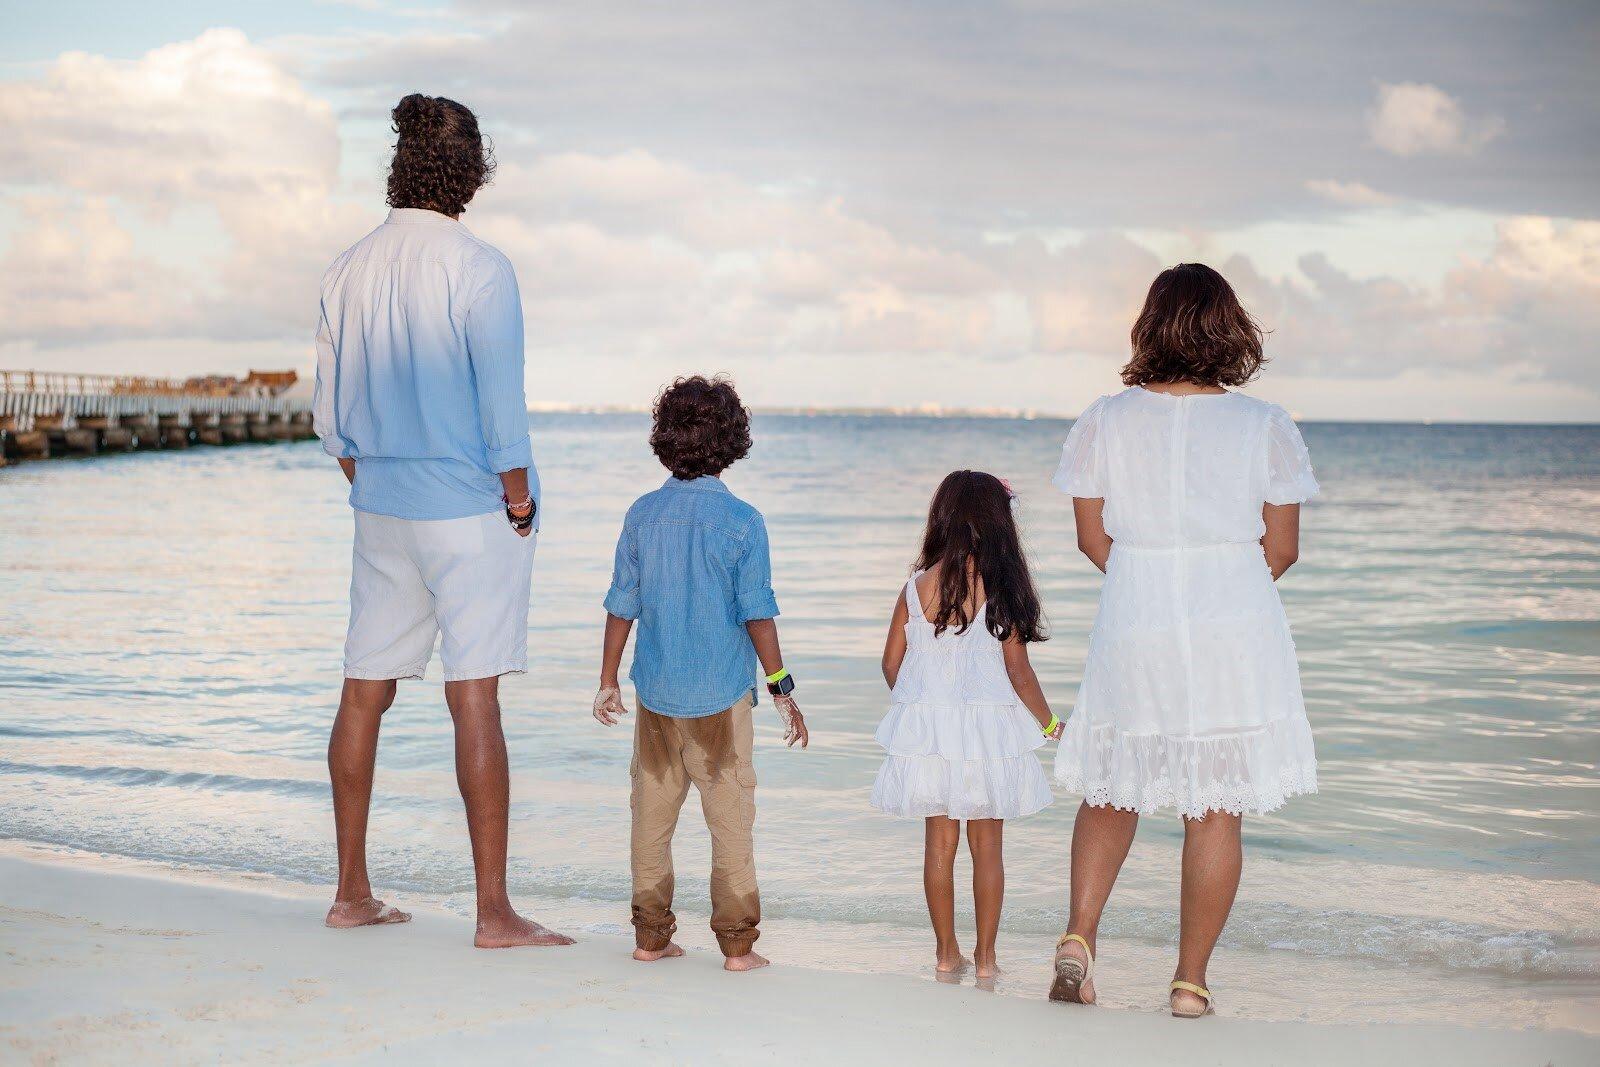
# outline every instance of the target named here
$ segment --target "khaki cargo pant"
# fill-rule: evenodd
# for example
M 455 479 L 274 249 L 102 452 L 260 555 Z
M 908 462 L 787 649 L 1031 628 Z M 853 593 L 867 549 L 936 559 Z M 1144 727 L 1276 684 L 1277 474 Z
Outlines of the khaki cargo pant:
M 697 788 L 712 841 L 711 926 L 725 957 L 748 954 L 759 935 L 760 907 L 753 856 L 754 792 L 752 698 L 748 695 L 733 706 L 711 716 L 688 719 L 662 716 L 639 704 L 632 769 L 632 917 L 638 947 L 650 952 L 665 948 L 677 928 L 671 905 L 675 886 L 671 842 L 691 781 Z

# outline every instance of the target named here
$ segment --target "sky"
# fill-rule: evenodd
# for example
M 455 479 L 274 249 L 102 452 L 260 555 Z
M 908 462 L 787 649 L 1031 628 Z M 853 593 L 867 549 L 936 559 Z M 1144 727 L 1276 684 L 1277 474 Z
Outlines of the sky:
M 1098 3 L 950 0 L 699 0 L 687 3 L 330 0 L 0 3 L 0 367 L 178 375 L 293 367 L 310 374 L 319 277 L 332 257 L 382 221 L 392 103 L 411 90 L 449 96 L 474 108 L 495 143 L 499 171 L 462 220 L 513 260 L 524 298 L 530 404 L 641 406 L 675 374 L 727 371 L 754 405 L 992 408 L 1071 414 L 1119 384 L 1130 325 L 1151 279 L 1166 265 L 1197 258 L 1221 269 L 1269 332 L 1267 369 L 1250 390 L 1311 419 L 1600 421 L 1600 6 L 1592 3 Z

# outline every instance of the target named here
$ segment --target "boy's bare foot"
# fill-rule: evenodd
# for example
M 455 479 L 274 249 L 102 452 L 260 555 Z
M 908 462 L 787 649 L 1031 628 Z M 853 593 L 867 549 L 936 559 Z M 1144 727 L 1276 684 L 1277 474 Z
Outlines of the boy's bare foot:
M 325 926 L 337 929 L 347 929 L 365 926 L 395 924 L 409 922 L 412 916 L 384 903 L 376 898 L 368 897 L 353 901 L 336 901 L 330 908 L 325 918 Z
M 508 912 L 502 915 L 482 917 L 478 920 L 474 943 L 477 948 L 493 949 L 530 946 L 541 947 L 565 946 L 575 943 L 573 939 L 549 929 L 536 922 L 525 919 L 513 912 Z
M 769 960 L 751 951 L 745 955 L 725 958 L 724 970 L 735 972 L 750 971 L 770 965 Z
M 660 950 L 647 950 L 640 948 L 636 948 L 633 953 L 633 959 L 642 962 L 653 962 L 666 958 L 675 958 L 684 956 L 684 950 L 674 943 L 670 942 L 667 946 Z
M 941 974 L 957 974 L 962 973 L 972 964 L 969 959 L 958 952 L 952 957 L 936 956 L 936 971 Z

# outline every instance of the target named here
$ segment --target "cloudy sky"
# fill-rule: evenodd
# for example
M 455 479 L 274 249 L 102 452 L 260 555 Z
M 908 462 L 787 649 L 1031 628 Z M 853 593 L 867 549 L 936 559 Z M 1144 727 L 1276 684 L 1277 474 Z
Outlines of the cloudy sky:
M 1588 3 L 1227 4 L 939 0 L 554 4 L 401 0 L 25 4 L 2 0 L 0 81 L 0 367 L 171 373 L 309 365 L 317 281 L 328 260 L 381 219 L 390 105 L 409 90 L 449 95 L 475 108 L 496 141 L 501 170 L 463 220 L 506 251 L 519 271 L 528 324 L 531 402 L 641 404 L 674 372 L 729 370 L 753 403 L 1031 408 L 1069 414 L 1116 385 L 1132 314 L 1160 267 L 1198 257 L 1224 270 L 1268 329 L 1271 364 L 1254 390 L 1310 418 L 1600 420 L 1600 6 Z

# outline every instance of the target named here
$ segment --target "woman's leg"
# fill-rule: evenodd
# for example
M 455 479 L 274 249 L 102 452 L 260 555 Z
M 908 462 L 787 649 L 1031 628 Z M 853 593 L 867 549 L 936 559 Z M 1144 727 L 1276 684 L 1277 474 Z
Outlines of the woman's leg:
M 1228 918 L 1239 885 L 1242 869 L 1242 816 L 1213 811 L 1201 819 L 1184 818 L 1185 837 L 1182 865 L 1179 960 L 1174 978 L 1205 987 L 1208 962 Z M 1205 1004 L 1201 997 L 1179 990 L 1172 995 L 1175 1007 L 1187 1012 L 1204 1010 Z
M 973 886 L 977 937 L 974 955 L 976 973 L 979 978 L 993 977 L 997 970 L 995 944 L 1002 911 L 1005 879 L 1002 848 L 1003 838 L 1003 821 L 996 819 L 978 819 L 967 822 L 967 840 L 973 863 Z
M 1083 936 L 1097 956 L 1097 932 L 1104 909 L 1135 835 L 1138 822 L 1138 813 L 1108 806 L 1094 807 L 1082 803 L 1075 818 L 1071 854 L 1070 907 L 1067 933 Z M 1081 988 L 1082 1003 L 1094 1003 L 1095 995 L 1091 980 Z M 1070 941 L 1059 951 L 1084 958 L 1082 947 Z
M 942 972 L 954 972 L 964 964 L 957 944 L 954 915 L 953 865 L 960 838 L 960 822 L 941 816 L 933 816 L 926 819 L 924 875 L 924 884 L 929 914 L 936 937 L 937 969 Z

